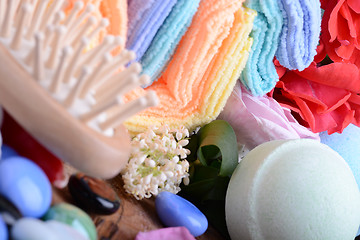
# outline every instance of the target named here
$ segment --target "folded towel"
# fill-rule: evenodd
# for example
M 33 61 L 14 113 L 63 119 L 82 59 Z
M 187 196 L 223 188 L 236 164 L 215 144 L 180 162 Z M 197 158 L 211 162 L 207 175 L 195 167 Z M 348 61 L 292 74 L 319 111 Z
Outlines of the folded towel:
M 99 44 L 107 34 L 122 37 L 124 41 L 124 45 L 114 50 L 113 53 L 115 55 L 119 53 L 125 46 L 125 43 L 127 35 L 127 24 L 128 20 L 127 13 L 127 0 L 105 0 L 101 1 L 95 0 L 82 0 L 84 5 L 89 4 L 93 4 L 97 9 L 91 14 L 94 16 L 100 21 L 100 19 L 105 18 L 109 19 L 109 24 L 106 29 L 106 31 L 100 31 L 97 35 L 92 41 L 91 45 L 89 49 Z M 77 0 L 67 0 L 67 5 L 64 9 L 66 14 L 69 14 L 74 5 Z
M 310 65 L 316 53 L 316 49 L 319 40 L 321 21 L 321 17 L 320 0 L 280 0 L 280 7 L 282 11 L 284 24 L 281 32 L 280 41 L 276 54 L 276 56 L 282 66 L 292 70 L 297 69 L 301 71 Z
M 143 69 L 143 73 L 148 74 L 151 78 L 151 83 L 157 79 L 161 73 L 168 63 L 182 37 L 188 28 L 191 23 L 193 17 L 198 7 L 200 0 L 178 0 L 168 17 L 166 19 L 164 23 L 160 28 L 143 57 L 142 56 L 141 62 Z
M 188 30 L 180 42 L 173 57 L 162 76 L 147 89 L 155 90 L 161 103 L 156 107 L 150 108 L 131 118 L 125 124 L 130 131 L 135 132 L 145 131 L 151 125 L 159 126 L 165 123 L 175 128 L 184 126 L 192 130 L 213 120 L 219 115 L 232 91 L 239 76 L 247 60 L 252 41 L 249 37 L 256 11 L 241 8 L 242 2 L 237 0 L 202 0 Z M 140 89 L 128 96 L 128 100 L 144 93 L 144 89 Z
M 253 29 L 250 35 L 254 40 L 248 60 L 244 70 L 243 71 L 240 80 L 253 95 L 261 96 L 273 89 L 277 81 L 279 80 L 273 61 L 278 44 L 283 22 L 282 16 L 278 2 L 273 0 L 251 0 L 246 2 L 246 6 L 257 11 L 257 16 L 255 17 Z
M 107 29 L 108 34 L 109 34 L 117 36 L 121 36 L 124 40 L 125 42 L 127 35 L 127 26 L 128 22 L 127 11 L 127 0 L 102 0 L 99 7 L 103 17 L 107 18 L 111 21 Z
M 152 0 L 132 0 L 128 2 L 128 30 L 126 48 L 132 50 L 136 53 L 136 61 L 139 61 L 151 43 L 155 35 L 175 4 L 177 0 L 164 0 L 160 1 Z

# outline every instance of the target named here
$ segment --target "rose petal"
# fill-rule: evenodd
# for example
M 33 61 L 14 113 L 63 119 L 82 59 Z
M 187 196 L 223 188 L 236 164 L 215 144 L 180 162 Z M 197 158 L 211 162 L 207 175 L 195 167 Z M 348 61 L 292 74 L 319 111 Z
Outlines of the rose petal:
M 360 92 L 360 72 L 359 68 L 355 65 L 350 63 L 334 63 L 326 65 L 320 67 L 316 67 L 316 64 L 313 62 L 310 66 L 303 71 L 296 73 L 300 76 L 311 81 L 330 86 L 340 88 L 354 92 Z
M 342 30 L 338 28 L 339 24 L 338 23 L 338 13 L 342 5 L 345 1 L 346 0 L 339 0 L 336 5 L 331 12 L 328 24 L 329 27 L 330 37 L 331 35 L 330 42 L 333 42 L 336 38 L 338 34 L 338 30 Z M 329 5 L 328 6 L 329 8 Z
M 354 92 L 349 99 L 349 101 L 348 101 L 351 108 L 352 110 L 353 108 L 355 112 L 354 114 L 354 118 L 352 122 L 354 124 L 360 127 L 360 96 L 358 94 L 354 94 Z
M 360 1 L 358 0 L 347 0 L 347 3 L 350 8 L 357 13 L 359 13 L 360 15 Z
M 343 4 L 340 9 L 339 12 L 342 17 L 346 21 L 345 24 L 337 26 L 339 27 L 337 28 L 344 29 L 341 31 L 347 30 L 347 33 L 345 34 L 349 34 L 352 38 L 355 38 L 356 36 L 356 29 L 354 25 L 353 15 L 351 13 L 351 9 L 350 11 L 349 7 L 347 3 L 345 4 Z M 347 24 L 348 28 L 344 28 Z M 346 39 L 350 39 L 350 37 L 348 38 L 344 38 Z M 342 34 L 339 35 L 342 36 Z

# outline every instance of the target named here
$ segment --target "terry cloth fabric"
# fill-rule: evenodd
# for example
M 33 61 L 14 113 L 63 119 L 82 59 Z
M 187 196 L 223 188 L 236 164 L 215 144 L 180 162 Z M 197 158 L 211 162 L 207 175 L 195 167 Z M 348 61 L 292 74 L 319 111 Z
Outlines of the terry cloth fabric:
M 316 53 L 316 49 L 319 40 L 321 21 L 321 17 L 320 0 L 279 0 L 284 22 L 281 33 L 279 45 L 276 53 L 276 57 L 282 66 L 292 70 L 297 69 L 301 71 L 310 65 Z
M 96 38 L 92 43 L 90 48 L 95 46 L 101 42 L 106 34 L 117 36 L 121 36 L 124 41 L 124 46 L 121 47 L 115 50 L 113 53 L 115 56 L 117 54 L 124 48 L 127 35 L 127 24 L 128 20 L 127 13 L 127 0 L 105 0 L 101 1 L 95 0 L 82 0 L 85 4 L 90 3 L 96 5 L 97 9 L 93 14 L 99 22 L 102 18 L 106 18 L 109 20 L 109 24 L 105 32 L 100 32 Z M 68 4 L 65 9 L 65 13 L 69 13 L 73 7 L 74 3 L 79 0 L 67 0 Z
M 160 126 L 165 123 L 174 128 L 184 126 L 191 130 L 208 123 L 216 118 L 222 110 L 235 85 L 247 60 L 252 41 L 249 37 L 256 11 L 242 8 L 242 2 L 238 0 L 203 0 L 188 30 L 180 42 L 174 55 L 167 68 L 158 81 L 153 83 L 148 89 L 156 91 L 160 101 L 159 105 L 144 111 L 125 122 L 125 126 L 133 133 L 144 131 L 151 125 Z M 139 89 L 128 96 L 128 100 L 143 94 L 145 89 Z
M 151 43 L 155 35 L 175 4 L 176 0 L 130 0 L 128 3 L 128 30 L 126 48 L 132 50 L 136 53 L 136 61 L 139 61 Z
M 249 0 L 244 4 L 248 7 L 257 11 L 257 16 L 255 17 L 253 29 L 250 35 L 254 40 L 249 57 L 240 79 L 247 89 L 255 96 L 262 96 L 274 88 L 276 83 L 279 79 L 273 61 L 278 44 L 283 22 L 282 16 L 278 2 L 273 0 Z
M 101 11 L 103 17 L 107 18 L 111 21 L 107 29 L 108 34 L 117 36 L 121 36 L 124 40 L 125 42 L 127 35 L 127 26 L 128 22 L 127 11 L 127 0 L 103 0 L 100 4 L 100 13 Z
M 166 19 L 164 23 L 160 28 L 143 57 L 142 56 L 141 62 L 143 69 L 143 73 L 149 75 L 151 78 L 151 83 L 157 79 L 160 75 L 168 63 L 182 37 L 188 28 L 191 23 L 193 17 L 199 5 L 200 0 L 178 0 L 168 17 Z

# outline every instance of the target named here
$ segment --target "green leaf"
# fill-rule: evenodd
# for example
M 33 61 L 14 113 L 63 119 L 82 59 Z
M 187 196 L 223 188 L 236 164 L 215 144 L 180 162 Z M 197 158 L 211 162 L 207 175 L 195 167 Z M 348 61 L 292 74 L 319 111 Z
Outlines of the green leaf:
M 213 162 L 221 162 L 219 176 L 229 176 L 232 174 L 238 163 L 238 154 L 236 136 L 234 131 L 232 127 L 226 121 L 220 120 L 216 120 L 201 128 L 198 134 L 199 136 L 199 147 L 197 153 L 198 158 L 203 165 L 206 166 L 212 165 Z
M 190 184 L 186 186 L 182 184 L 180 195 L 188 199 L 201 209 L 207 217 L 209 221 L 226 239 L 230 239 L 227 231 L 225 219 L 225 201 L 226 193 L 230 177 L 238 163 L 238 153 L 236 137 L 232 127 L 226 122 L 222 120 L 216 120 L 202 127 L 198 133 L 193 135 L 187 148 L 191 150 L 192 154 L 188 158 L 190 165 Z

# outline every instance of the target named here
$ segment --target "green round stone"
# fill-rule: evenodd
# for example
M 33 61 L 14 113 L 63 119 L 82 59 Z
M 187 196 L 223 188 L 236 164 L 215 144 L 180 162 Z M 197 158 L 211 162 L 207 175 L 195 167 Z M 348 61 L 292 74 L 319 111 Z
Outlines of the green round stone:
M 50 220 L 55 220 L 69 225 L 91 240 L 97 240 L 97 233 L 96 228 L 91 218 L 84 211 L 77 207 L 70 204 L 65 203 L 61 203 L 53 206 L 49 209 L 43 217 L 43 221 Z

